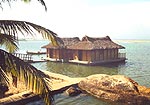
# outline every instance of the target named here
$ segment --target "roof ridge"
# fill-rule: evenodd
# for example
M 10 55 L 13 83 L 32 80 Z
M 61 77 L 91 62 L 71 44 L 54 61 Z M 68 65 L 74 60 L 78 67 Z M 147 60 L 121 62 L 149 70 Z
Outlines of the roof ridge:
M 107 40 L 112 41 L 109 36 L 101 37 L 90 37 L 86 35 L 82 38 L 81 42 L 82 41 L 89 41 L 93 42 L 99 40 Z

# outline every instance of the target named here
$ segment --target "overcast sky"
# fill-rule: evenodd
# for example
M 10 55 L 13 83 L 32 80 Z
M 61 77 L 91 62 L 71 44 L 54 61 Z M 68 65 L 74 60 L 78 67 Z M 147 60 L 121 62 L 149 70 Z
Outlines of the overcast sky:
M 64 37 L 73 37 L 75 36 L 82 37 L 86 35 L 96 37 L 102 37 L 108 35 L 112 38 L 115 39 L 150 39 L 150 0 L 44 0 L 46 3 L 48 9 L 46 13 L 43 6 L 35 0 L 33 0 L 31 3 L 27 4 L 19 1 L 17 2 L 13 2 L 10 8 L 8 4 L 3 4 L 3 10 L 0 10 L 0 19 L 18 20 L 29 21 L 47 28 L 53 31 L 59 35 L 57 36 Z

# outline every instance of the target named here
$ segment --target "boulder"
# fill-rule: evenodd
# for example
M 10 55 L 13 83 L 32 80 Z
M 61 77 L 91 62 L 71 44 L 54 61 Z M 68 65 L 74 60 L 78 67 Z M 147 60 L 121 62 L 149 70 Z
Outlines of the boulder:
M 143 105 L 141 104 L 146 102 L 146 103 L 150 104 L 149 97 L 146 96 L 140 93 L 138 87 L 140 85 L 133 80 L 132 79 L 122 75 L 111 75 L 101 74 L 97 74 L 88 77 L 79 82 L 78 85 L 81 89 L 94 96 L 100 99 L 109 100 L 107 101 L 116 102 L 135 104 L 140 103 L 142 103 L 137 105 Z
M 76 96 L 80 94 L 81 92 L 82 91 L 77 88 L 70 86 L 72 87 L 69 87 L 66 91 L 67 95 L 72 96 Z
M 145 95 L 149 95 L 150 97 L 150 88 L 146 88 L 148 87 L 137 85 L 139 86 L 137 86 L 140 93 Z

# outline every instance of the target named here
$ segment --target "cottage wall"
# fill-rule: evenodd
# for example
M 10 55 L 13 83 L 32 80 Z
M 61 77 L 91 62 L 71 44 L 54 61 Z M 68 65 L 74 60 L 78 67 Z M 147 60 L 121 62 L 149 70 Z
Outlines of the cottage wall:
M 52 58 L 56 58 L 57 54 L 56 56 L 56 50 L 54 48 L 52 51 L 53 56 L 52 54 Z
M 56 56 L 56 59 L 59 59 L 59 49 L 56 49 L 55 51 L 56 55 L 55 53 Z
M 69 60 L 76 60 L 85 61 L 92 62 L 97 61 L 110 60 L 117 59 L 118 57 L 118 49 L 107 49 L 101 50 L 103 49 L 91 50 L 75 50 L 59 49 L 47 49 L 47 57 L 55 59 L 62 59 L 66 61 Z
M 46 49 L 46 54 L 48 58 L 50 57 L 49 50 L 51 49 Z
M 80 54 L 81 54 L 79 57 L 79 51 L 77 50 L 73 50 L 72 52 L 74 61 L 75 60 L 86 61 L 90 61 L 88 62 L 93 61 L 91 62 L 96 61 L 110 60 L 118 58 L 118 50 L 116 49 L 106 49 L 104 50 L 80 50 Z M 67 54 L 68 56 L 70 55 L 68 54 Z
M 118 57 L 118 49 L 115 49 L 114 52 L 115 56 L 114 57 L 116 60 Z
M 49 58 L 53 58 L 53 49 L 48 49 Z
M 100 61 L 104 60 L 104 50 L 99 50 L 100 57 L 99 55 L 100 58 Z
M 68 55 L 67 51 L 68 50 L 64 49 L 62 51 L 62 57 L 64 61 L 68 61 L 68 57 L 69 59 Z
M 117 59 L 118 57 L 118 49 L 107 49 L 103 50 L 95 50 L 91 51 L 90 57 L 91 55 L 91 61 L 99 61 L 108 60 Z M 89 55 L 88 54 L 88 56 L 89 56 Z
M 61 59 L 62 56 L 61 53 L 60 49 L 47 49 L 47 56 L 48 58 Z
M 118 57 L 118 49 L 107 49 L 105 50 L 104 51 L 104 60 L 108 60 L 117 59 Z
M 63 59 L 63 49 L 59 49 L 59 59 Z
M 93 51 L 83 50 L 73 50 L 72 52 L 73 58 L 74 60 L 87 61 L 91 61 L 92 57 L 91 55 L 92 53 L 94 57 L 94 52 Z M 93 60 L 94 60 L 94 59 L 93 58 Z
M 92 58 L 91 57 L 91 51 L 87 50 L 89 51 L 85 51 L 87 52 L 87 61 L 90 62 Z
M 111 59 L 111 49 L 108 49 L 107 52 L 107 60 Z
M 80 60 L 85 61 L 87 60 L 87 55 L 86 57 L 87 53 L 87 52 L 83 50 L 82 51 L 82 59 Z
M 68 50 L 67 53 L 69 61 L 70 60 L 74 59 L 73 58 L 73 50 Z
M 88 62 L 93 61 L 96 59 L 95 53 L 97 53 L 95 51 L 87 50 L 83 50 L 81 51 L 82 53 L 82 59 L 79 60 L 86 61 L 90 61 Z
M 73 58 L 74 60 L 78 60 L 79 59 L 78 56 L 78 50 L 73 50 Z
M 105 50 L 104 51 L 104 60 L 107 60 L 108 58 L 108 53 L 107 49 Z
M 95 61 L 95 51 L 93 49 L 91 52 L 91 60 L 92 62 Z
M 114 49 L 111 49 L 111 59 L 114 59 L 115 54 L 114 53 Z
M 100 50 L 95 50 L 95 60 L 98 61 L 100 60 Z

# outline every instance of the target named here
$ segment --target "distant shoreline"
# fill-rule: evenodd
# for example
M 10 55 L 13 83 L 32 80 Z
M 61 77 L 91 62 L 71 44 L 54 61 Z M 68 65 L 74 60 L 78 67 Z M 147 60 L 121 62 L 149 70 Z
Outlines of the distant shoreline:
M 114 39 L 115 42 L 150 42 L 150 39 Z
M 146 43 L 150 43 L 150 39 L 113 39 L 111 40 L 117 43 L 122 43 L 120 42 L 127 43 L 141 43 L 145 42 Z M 49 40 L 45 39 L 19 39 L 20 43 L 22 41 L 46 41 L 51 42 Z

